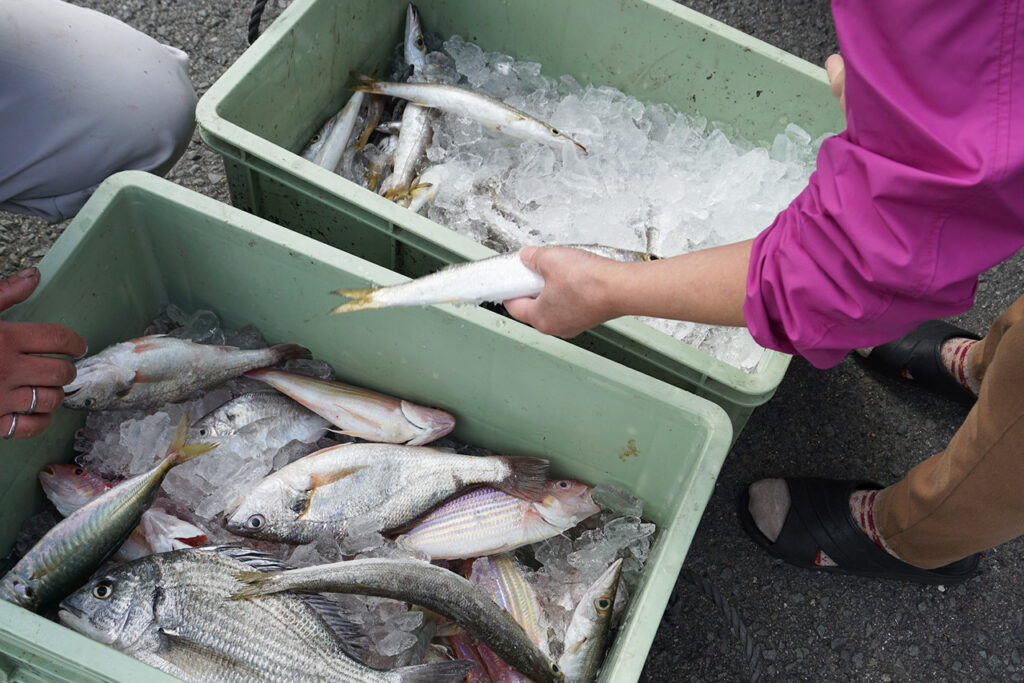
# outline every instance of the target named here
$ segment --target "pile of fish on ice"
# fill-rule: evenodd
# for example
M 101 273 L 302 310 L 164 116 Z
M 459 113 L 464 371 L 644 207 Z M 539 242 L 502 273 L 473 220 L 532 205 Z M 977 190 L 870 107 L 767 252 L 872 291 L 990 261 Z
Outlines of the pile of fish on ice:
M 344 107 L 324 124 L 301 154 L 309 160 L 510 257 L 525 245 L 601 244 L 640 259 L 652 254 L 667 256 L 753 237 L 806 185 L 819 143 L 792 123 L 769 147 L 752 144 L 662 105 L 645 104 L 609 87 L 581 86 L 568 76 L 553 80 L 540 75 L 540 65 L 485 51 L 455 35 L 447 40 L 424 34 L 413 5 L 407 11 L 404 42 L 394 56 L 389 82 L 362 76 Z M 744 328 L 715 327 L 682 321 L 640 317 L 641 321 L 745 371 L 755 370 L 764 353 Z M 447 276 L 428 303 L 500 301 L 507 289 L 467 290 Z M 357 293 L 344 311 L 405 304 Z M 508 106 L 507 100 L 531 113 Z M 530 274 L 516 274 L 525 283 Z
M 255 329 L 225 330 L 209 310 L 188 315 L 171 305 L 139 339 L 122 342 L 77 362 L 78 376 L 65 390 L 65 406 L 89 411 L 85 427 L 76 435 L 77 462 L 44 466 L 39 483 L 65 519 L 49 527 L 46 512 L 31 519 L 20 540 L 21 559 L 0 581 L 0 597 L 40 613 L 56 614 L 63 624 L 183 680 L 510 681 L 591 681 L 597 676 L 608 642 L 645 562 L 655 525 L 641 521 L 640 502 L 622 490 L 548 478 L 545 459 L 496 455 L 446 438 L 456 421 L 448 412 L 336 381 L 331 368 L 294 343 L 269 346 Z

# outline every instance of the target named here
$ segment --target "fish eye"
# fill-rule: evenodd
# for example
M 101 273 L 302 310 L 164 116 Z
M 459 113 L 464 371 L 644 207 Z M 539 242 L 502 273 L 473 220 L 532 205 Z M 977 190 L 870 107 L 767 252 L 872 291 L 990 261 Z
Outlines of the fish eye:
M 417 36 L 417 37 L 415 41 L 415 46 L 418 48 L 424 48 L 425 44 L 424 40 L 422 36 Z
M 309 144 L 314 144 L 320 141 L 322 135 L 318 132 L 310 139 Z
M 266 521 L 263 515 L 259 514 L 254 514 L 248 518 L 246 522 L 246 526 L 251 529 L 259 529 L 264 526 Z
M 200 428 L 198 432 L 199 436 L 201 436 L 205 437 L 207 433 L 208 430 L 205 428 Z
M 562 480 L 557 483 L 558 487 L 562 489 L 567 489 L 571 486 L 569 482 L 565 480 Z
M 73 474 L 77 476 L 81 476 L 85 474 L 84 470 L 80 467 L 77 467 L 73 469 Z
M 610 600 L 606 598 L 598 598 L 595 602 L 595 606 L 598 611 L 603 613 L 603 612 L 607 611 L 610 606 Z
M 550 662 L 550 669 L 552 673 L 560 673 L 560 670 L 558 666 L 554 662 Z
M 90 397 L 91 398 L 86 398 L 83 402 L 83 406 L 89 408 L 87 407 L 91 407 L 95 402 L 95 399 Z
M 13 586 L 15 592 L 20 595 L 30 599 L 34 597 L 34 590 L 29 586 L 25 584 L 20 581 L 14 581 Z
M 556 129 L 552 128 L 550 129 L 553 136 L 559 136 L 562 134 Z
M 104 600 L 108 598 L 112 595 L 113 591 L 112 583 L 108 580 L 102 580 L 93 588 L 91 592 L 94 597 L 101 600 Z

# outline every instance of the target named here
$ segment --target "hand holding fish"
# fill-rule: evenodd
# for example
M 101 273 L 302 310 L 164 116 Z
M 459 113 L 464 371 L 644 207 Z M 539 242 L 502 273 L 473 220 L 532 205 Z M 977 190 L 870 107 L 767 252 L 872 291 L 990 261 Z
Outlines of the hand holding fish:
M 50 424 L 50 413 L 60 406 L 64 396 L 62 386 L 72 381 L 76 374 L 75 366 L 66 359 L 47 357 L 39 354 L 52 354 L 80 357 L 87 352 L 86 342 L 80 335 L 65 326 L 47 323 L 13 322 L 0 320 L 0 438 L 28 438 L 41 434 Z M 29 268 L 0 282 L 0 313 L 28 298 L 38 285 L 40 277 L 38 269 Z

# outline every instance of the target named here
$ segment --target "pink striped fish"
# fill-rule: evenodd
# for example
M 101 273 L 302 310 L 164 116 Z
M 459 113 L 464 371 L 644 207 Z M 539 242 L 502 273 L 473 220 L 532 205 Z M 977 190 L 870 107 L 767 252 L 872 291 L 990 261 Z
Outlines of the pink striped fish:
M 426 407 L 398 398 L 340 382 L 320 379 L 298 373 L 266 369 L 247 371 L 246 376 L 269 384 L 338 427 L 340 433 L 376 442 L 397 443 L 414 446 L 429 443 L 451 432 L 455 425 L 454 416 L 442 410 Z
M 451 647 L 456 659 L 469 661 L 474 664 L 467 675 L 466 683 L 492 683 L 491 679 L 485 671 L 485 663 L 481 657 L 479 647 L 485 647 L 469 634 L 461 630 L 446 638 Z
M 499 553 L 546 539 L 559 534 L 601 510 L 590 497 L 591 487 L 573 480 L 547 481 L 542 498 L 537 501 L 523 500 L 489 487 L 483 487 L 453 499 L 423 517 L 396 540 L 408 550 L 421 552 L 433 559 L 462 559 Z

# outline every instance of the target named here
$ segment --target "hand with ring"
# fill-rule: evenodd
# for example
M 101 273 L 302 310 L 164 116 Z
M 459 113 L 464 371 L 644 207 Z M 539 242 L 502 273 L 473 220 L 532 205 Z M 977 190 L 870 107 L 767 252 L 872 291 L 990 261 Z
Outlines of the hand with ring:
M 71 382 L 77 373 L 71 360 L 39 354 L 63 355 L 78 359 L 87 353 L 86 342 L 80 335 L 65 326 L 48 323 L 14 322 L 0 320 L 0 438 L 27 438 L 39 435 L 49 426 L 52 412 L 61 406 L 64 396 L 62 387 Z M 38 269 L 29 268 L 0 282 L 0 313 L 28 298 L 38 285 L 40 277 Z

